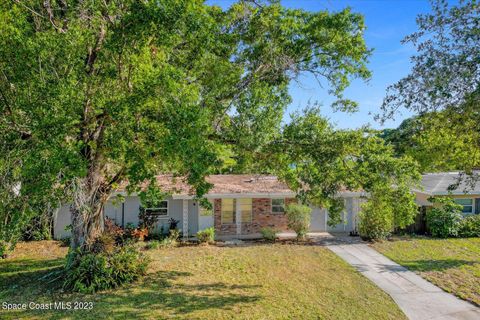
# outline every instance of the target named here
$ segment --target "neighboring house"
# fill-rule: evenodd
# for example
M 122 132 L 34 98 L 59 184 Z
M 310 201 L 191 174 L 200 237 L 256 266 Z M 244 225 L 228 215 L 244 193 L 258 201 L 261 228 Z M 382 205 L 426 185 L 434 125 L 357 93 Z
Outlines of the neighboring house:
M 170 175 L 161 175 L 157 177 L 157 181 L 162 190 L 172 195 L 158 204 L 157 208 L 146 208 L 153 214 L 158 215 L 159 221 L 156 229 L 168 230 L 169 223 L 168 219 L 172 218 L 179 221 L 178 226 L 184 236 L 192 236 L 198 231 L 210 227 L 215 227 L 216 235 L 241 238 L 258 236 L 263 227 L 272 227 L 282 231 L 288 231 L 285 206 L 295 201 L 296 194 L 274 176 L 265 175 L 244 174 L 240 175 L 210 175 L 205 179 L 214 186 L 205 197 L 213 204 L 213 210 L 207 210 L 200 207 L 195 199 L 191 189 L 180 177 L 174 178 Z M 360 207 L 362 192 L 343 191 L 338 195 L 345 199 L 344 222 L 332 228 L 327 225 L 328 213 L 325 209 L 317 208 L 312 208 L 311 231 L 353 231 L 356 227 L 357 217 Z M 125 226 L 130 223 L 137 226 L 139 222 L 140 200 L 137 194 L 128 195 L 125 191 L 125 186 L 121 186 L 113 195 L 105 206 L 104 212 L 105 216 L 112 219 L 120 226 Z M 71 234 L 64 228 L 71 223 L 69 205 L 64 205 L 57 211 L 54 227 L 54 238 L 59 239 Z M 124 202 L 118 204 L 115 200 L 118 193 L 126 197 Z
M 449 196 L 453 198 L 455 202 L 463 206 L 463 214 L 480 214 L 480 181 L 473 180 L 461 176 L 459 172 L 446 172 L 442 173 L 429 173 L 422 176 L 422 181 L 423 191 L 416 191 L 417 202 L 420 206 L 429 207 L 434 206 L 428 199 L 431 197 Z
M 420 209 L 414 224 L 407 228 L 407 231 L 419 233 L 424 233 L 428 232 L 426 221 L 426 212 L 435 205 L 428 200 L 431 198 L 448 196 L 453 198 L 455 202 L 463 206 L 462 210 L 465 215 L 474 214 L 480 214 L 480 183 L 461 175 L 459 172 L 445 172 L 441 173 L 429 173 L 422 176 L 422 183 L 423 191 L 415 190 L 417 204 Z

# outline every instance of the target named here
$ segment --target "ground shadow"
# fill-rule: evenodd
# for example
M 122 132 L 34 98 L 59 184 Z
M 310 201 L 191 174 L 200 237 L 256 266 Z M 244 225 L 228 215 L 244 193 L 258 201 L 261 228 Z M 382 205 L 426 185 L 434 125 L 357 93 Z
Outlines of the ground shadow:
M 8 296 L 10 297 L 21 296 L 24 291 L 40 294 L 56 291 L 61 287 L 61 283 L 60 279 L 62 275 L 65 259 L 59 257 L 58 259 L 46 260 L 24 259 L 14 260 L 8 261 L 8 260 L 0 262 L 0 288 L 1 296 Z
M 6 259 L 7 260 L 0 261 L 0 277 L 8 273 L 21 272 L 21 273 L 26 272 L 36 271 L 47 268 L 57 267 L 63 265 L 65 259 L 61 258 L 49 260 L 27 259 L 15 259 L 10 260 Z
M 168 273 L 162 273 L 162 277 L 156 278 L 153 276 L 143 282 L 151 282 L 139 292 L 135 290 L 128 293 L 128 300 L 120 295 L 111 295 L 105 296 L 102 300 L 107 306 L 122 305 L 122 311 L 111 310 L 114 317 L 137 318 L 142 318 L 151 317 L 151 310 L 162 310 L 164 314 L 168 314 L 167 317 L 172 317 L 184 315 L 188 317 L 195 311 L 224 309 L 229 310 L 240 305 L 246 305 L 254 303 L 262 297 L 252 291 L 259 286 L 255 285 L 229 285 L 221 282 L 193 284 L 183 284 L 171 283 L 168 279 Z
M 94 301 L 94 311 L 80 310 L 61 311 L 55 310 L 19 311 L 8 314 L 16 318 L 21 318 L 32 315 L 53 319 L 61 319 L 66 316 L 78 319 L 84 319 L 92 316 L 96 318 L 119 318 L 123 319 L 138 318 L 147 318 L 152 316 L 152 310 L 160 310 L 169 317 L 182 316 L 189 318 L 194 311 L 227 309 L 228 310 L 240 305 L 247 305 L 257 302 L 261 297 L 255 289 L 261 286 L 255 285 L 231 285 L 219 281 L 211 283 L 206 282 L 191 284 L 181 279 L 193 276 L 190 272 L 168 271 L 161 271 L 149 274 L 137 282 L 120 288 L 88 295 L 64 293 L 61 289 L 61 279 L 47 285 L 49 272 L 53 270 L 61 270 L 64 259 L 43 261 L 43 266 L 50 265 L 51 269 L 17 273 L 14 280 L 8 278 L 9 288 L 0 295 L 11 300 L 22 299 L 21 292 L 27 291 L 33 293 L 30 297 L 47 301 Z M 0 273 L 6 273 L 5 270 L 16 270 L 22 261 L 13 262 L 9 266 L 0 267 Z M 37 262 L 33 261 L 24 261 L 33 269 Z M 20 292 L 17 296 L 16 292 Z
M 427 259 L 423 260 L 402 261 L 402 265 L 411 270 L 423 272 L 434 271 L 441 271 L 460 267 L 468 265 L 471 266 L 479 263 L 475 261 L 464 260 L 458 259 Z

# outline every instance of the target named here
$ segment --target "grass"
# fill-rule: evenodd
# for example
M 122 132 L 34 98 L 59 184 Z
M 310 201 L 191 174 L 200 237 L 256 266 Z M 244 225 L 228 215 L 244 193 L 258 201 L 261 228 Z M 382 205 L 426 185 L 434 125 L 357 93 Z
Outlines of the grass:
M 405 237 L 390 241 L 378 243 L 373 245 L 377 250 L 398 263 L 417 273 L 426 279 L 440 287 L 444 290 L 454 294 L 463 299 L 480 306 L 480 238 L 450 239 L 436 239 L 421 237 Z
M 61 268 L 66 251 L 55 242 L 20 243 L 12 258 L 0 262 L 0 302 L 19 303 L 33 301 L 39 303 L 59 301 L 93 301 L 94 308 L 88 311 L 26 310 L 3 312 L 2 319 L 129 319 L 133 318 L 152 319 L 176 318 L 181 319 L 405 319 L 404 315 L 387 295 L 335 255 L 323 247 L 291 244 L 268 244 L 231 247 L 203 246 L 189 246 L 174 248 L 163 248 L 145 251 L 152 259 L 148 276 L 134 284 L 115 290 L 89 295 L 61 293 L 61 279 L 53 280 Z

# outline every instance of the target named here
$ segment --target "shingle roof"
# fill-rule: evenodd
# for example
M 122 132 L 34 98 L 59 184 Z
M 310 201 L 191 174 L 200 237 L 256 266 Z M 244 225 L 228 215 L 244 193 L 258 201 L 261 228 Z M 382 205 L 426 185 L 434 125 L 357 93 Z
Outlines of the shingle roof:
M 209 194 L 226 194 L 259 193 L 263 194 L 272 193 L 280 193 L 291 194 L 292 192 L 285 183 L 281 182 L 276 176 L 256 174 L 226 174 L 224 175 L 211 175 L 206 177 L 206 181 L 214 185 L 211 190 L 210 188 Z M 175 177 L 166 173 L 165 175 L 157 175 L 157 183 L 163 191 L 175 194 L 191 195 L 194 194 L 194 190 L 190 187 L 183 177 Z M 116 191 L 124 191 L 127 183 L 123 183 Z
M 480 171 L 475 171 L 472 180 L 471 176 L 467 176 L 459 172 L 452 172 L 432 173 L 424 174 L 422 177 L 422 184 L 424 191 L 429 193 L 435 195 L 447 194 L 453 186 L 458 185 L 456 188 L 450 191 L 454 194 L 480 194 L 480 181 L 477 176 L 480 175 Z

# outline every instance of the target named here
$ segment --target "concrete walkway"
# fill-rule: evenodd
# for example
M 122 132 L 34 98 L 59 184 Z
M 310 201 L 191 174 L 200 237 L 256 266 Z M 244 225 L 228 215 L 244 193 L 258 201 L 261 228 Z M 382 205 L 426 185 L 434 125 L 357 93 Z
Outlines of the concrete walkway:
M 412 272 L 385 257 L 361 241 L 339 237 L 319 239 L 319 243 L 326 245 L 328 248 L 354 267 L 365 276 L 372 281 L 379 287 L 391 296 L 408 318 L 421 320 L 432 319 L 438 320 L 442 319 L 480 319 L 480 309 L 472 304 L 457 298 L 453 295 L 446 292 Z

